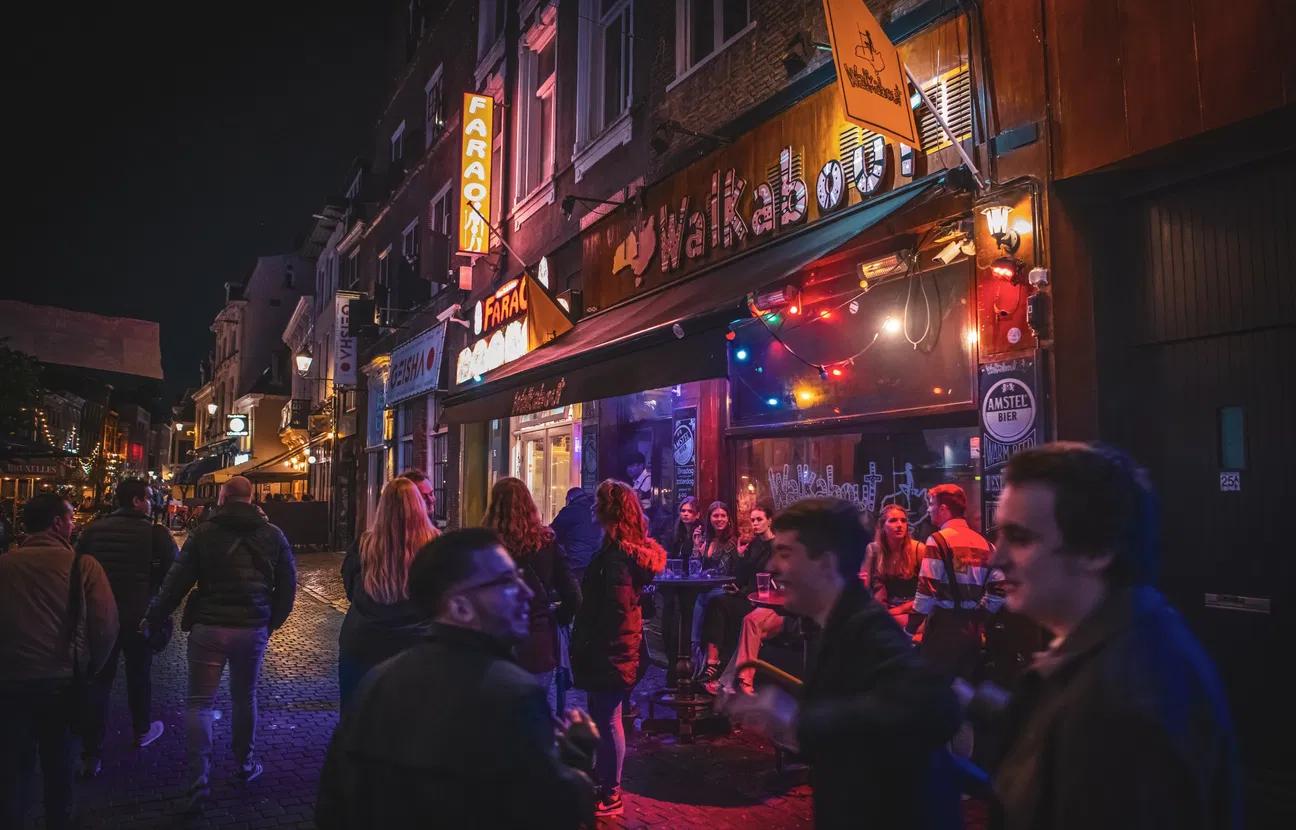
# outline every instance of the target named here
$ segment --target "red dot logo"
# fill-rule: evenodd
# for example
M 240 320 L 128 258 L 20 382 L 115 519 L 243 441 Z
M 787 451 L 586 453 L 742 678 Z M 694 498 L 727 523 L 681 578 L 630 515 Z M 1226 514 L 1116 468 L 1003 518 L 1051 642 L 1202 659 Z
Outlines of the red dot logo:
M 435 348 L 429 348 L 426 357 L 426 368 L 429 370 L 433 370 L 435 363 Z

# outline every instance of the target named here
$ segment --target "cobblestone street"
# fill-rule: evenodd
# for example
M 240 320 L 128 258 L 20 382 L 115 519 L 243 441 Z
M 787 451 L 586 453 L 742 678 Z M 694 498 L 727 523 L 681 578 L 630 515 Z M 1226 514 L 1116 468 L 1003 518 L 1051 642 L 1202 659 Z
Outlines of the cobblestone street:
M 220 828 L 311 827 L 317 782 L 327 743 L 337 721 L 336 642 L 346 604 L 338 575 L 341 556 L 335 553 L 299 554 L 300 589 L 295 610 L 285 626 L 270 639 L 260 684 L 257 752 L 265 767 L 264 775 L 246 786 L 233 783 L 234 764 L 230 749 L 230 712 L 226 677 L 216 701 L 223 716 L 216 724 L 212 803 L 203 816 L 188 819 L 182 812 L 188 780 L 183 729 L 186 636 L 180 631 L 153 664 L 155 716 L 164 720 L 167 733 L 147 750 L 132 749 L 122 671 L 114 691 L 102 776 L 80 786 L 85 828 Z M 646 736 L 637 730 L 631 737 L 625 771 L 625 817 L 602 823 L 600 827 L 745 828 L 794 828 L 811 826 L 809 790 L 801 773 L 776 774 L 769 744 L 741 733 L 682 746 L 669 736 Z M 655 665 L 637 693 L 645 716 L 648 706 L 642 699 L 661 684 L 664 674 Z M 571 696 L 568 705 L 584 705 L 579 691 Z

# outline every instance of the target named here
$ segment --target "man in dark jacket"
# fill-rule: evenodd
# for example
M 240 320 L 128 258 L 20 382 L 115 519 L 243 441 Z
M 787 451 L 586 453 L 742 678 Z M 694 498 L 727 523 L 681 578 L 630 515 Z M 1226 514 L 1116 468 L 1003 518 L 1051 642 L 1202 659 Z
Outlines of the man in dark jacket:
M 566 554 L 568 565 L 574 577 L 579 581 L 601 543 L 603 532 L 594 515 L 594 497 L 582 488 L 575 487 L 568 490 L 565 505 L 559 512 L 552 523 L 551 527 Z
M 1021 678 L 1015 699 L 1006 707 L 1005 751 L 993 778 L 1005 828 L 1232 828 L 1241 826 L 1239 778 L 1233 733 L 1222 689 L 1211 663 L 1181 619 L 1149 583 L 1154 579 L 1156 503 L 1142 471 L 1125 455 L 1112 449 L 1060 442 L 1014 455 L 1007 466 L 997 516 L 999 539 L 994 564 L 1004 571 L 1008 607 L 1051 630 L 1056 639 Z M 972 715 L 987 714 L 985 692 L 972 701 Z
M 776 515 L 773 565 L 779 573 L 789 613 L 810 617 L 824 629 L 815 665 L 797 699 L 776 687 L 764 686 L 753 696 L 738 694 L 723 700 L 719 706 L 735 718 L 785 746 L 799 750 L 811 765 L 815 822 L 817 828 L 859 827 L 864 822 L 878 827 L 961 828 L 956 787 L 944 745 L 958 726 L 957 702 L 947 683 L 918 657 L 910 641 L 885 608 L 872 599 L 857 578 L 869 537 L 856 507 L 845 501 L 820 498 L 799 501 Z
M 28 534 L 21 546 L 0 556 L 0 828 L 25 827 L 26 800 L 38 754 L 44 790 L 45 826 L 54 829 L 72 827 L 74 775 L 73 719 L 81 707 L 78 678 L 90 677 L 104 665 L 117 638 L 118 624 L 113 593 L 101 565 L 91 558 L 76 555 L 69 541 L 73 525 L 73 507 L 57 494 L 46 492 L 32 496 L 23 509 Z M 74 588 L 73 574 L 80 574 Z
M 150 625 L 171 614 L 195 585 L 182 618 L 193 625 L 188 640 L 189 684 L 186 718 L 190 763 L 195 778 L 190 791 L 190 810 L 201 809 L 209 798 L 213 712 L 211 708 L 226 661 L 230 666 L 230 693 L 233 709 L 232 744 L 239 766 L 238 779 L 248 783 L 264 771 L 253 753 L 257 710 L 255 692 L 262 658 L 270 633 L 282 625 L 292 610 L 296 587 L 295 562 L 291 546 L 280 529 L 269 522 L 252 502 L 253 488 L 249 479 L 235 475 L 222 488 L 219 508 L 190 535 L 148 614 Z
M 91 691 L 91 706 L 85 723 L 82 774 L 92 777 L 99 773 L 111 689 L 114 682 L 120 655 L 125 656 L 128 699 L 137 747 L 144 748 L 157 740 L 164 731 L 163 721 L 151 719 L 151 648 L 137 628 L 161 582 L 176 558 L 177 548 L 170 534 L 163 526 L 152 524 L 149 517 L 155 500 L 149 485 L 143 480 L 125 480 L 116 489 L 117 511 L 92 523 L 81 535 L 76 546 L 77 551 L 95 558 L 106 571 L 117 604 L 120 633 L 103 671 L 95 678 Z
M 558 742 L 543 691 L 511 658 L 510 649 L 528 635 L 531 592 L 493 531 L 478 528 L 448 532 L 427 545 L 416 557 L 409 577 L 410 596 L 436 620 L 426 641 L 381 664 L 366 677 L 352 706 L 345 712 L 328 751 L 317 800 L 316 821 L 320 829 L 445 827 L 573 828 L 593 825 L 593 791 L 587 776 L 560 760 L 560 746 L 567 760 L 588 768 L 594 738 L 582 713 L 573 712 Z

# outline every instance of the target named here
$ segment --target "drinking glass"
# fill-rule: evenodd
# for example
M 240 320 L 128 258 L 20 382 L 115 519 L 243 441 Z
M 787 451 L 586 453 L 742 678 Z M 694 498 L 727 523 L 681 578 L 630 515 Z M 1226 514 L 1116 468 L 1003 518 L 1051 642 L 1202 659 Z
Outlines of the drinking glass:
M 772 574 L 767 572 L 761 572 L 756 574 L 756 585 L 758 597 L 765 598 L 769 597 L 771 592 Z
M 684 571 L 684 564 L 682 559 L 676 558 L 667 560 L 666 576 L 669 578 L 678 578 L 682 576 Z
M 702 572 L 702 560 L 695 558 L 689 560 L 688 569 L 689 576 L 692 578 L 696 578 L 700 576 Z

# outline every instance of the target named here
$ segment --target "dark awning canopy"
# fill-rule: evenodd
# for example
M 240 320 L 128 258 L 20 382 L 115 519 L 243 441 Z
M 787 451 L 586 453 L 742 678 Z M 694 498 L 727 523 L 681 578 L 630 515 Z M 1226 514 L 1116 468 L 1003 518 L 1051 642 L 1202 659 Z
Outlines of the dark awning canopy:
M 172 479 L 173 483 L 183 485 L 194 484 L 205 475 L 220 469 L 224 466 L 223 455 L 213 455 L 190 462 L 174 473 Z
M 838 248 L 932 190 L 945 179 L 942 173 L 879 197 L 828 220 L 736 255 L 687 279 L 584 318 L 571 331 L 489 374 L 481 383 L 461 387 L 445 399 L 444 421 L 465 423 L 524 414 L 576 402 L 594 400 L 703 379 L 725 377 L 727 370 L 725 342 L 720 332 L 734 319 L 747 315 L 745 298 L 749 292 L 789 275 Z

